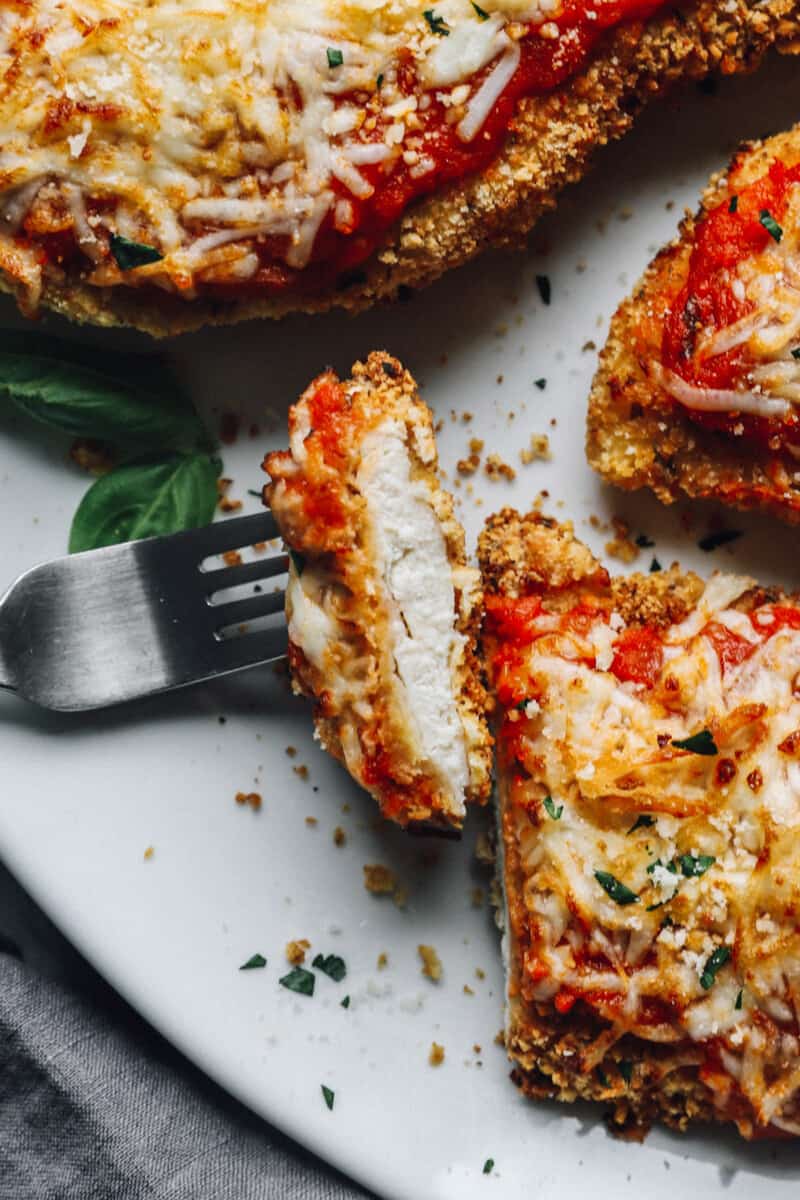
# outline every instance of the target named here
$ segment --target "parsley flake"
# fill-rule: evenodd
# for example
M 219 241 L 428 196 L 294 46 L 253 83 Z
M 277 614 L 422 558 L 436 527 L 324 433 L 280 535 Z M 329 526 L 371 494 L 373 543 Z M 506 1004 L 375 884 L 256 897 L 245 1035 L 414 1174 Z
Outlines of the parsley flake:
M 493 1169 L 495 1164 L 493 1158 L 487 1158 L 483 1165 L 482 1172 L 485 1176 L 491 1173 Z
M 730 199 L 729 203 L 728 208 L 729 213 L 734 214 L 738 211 L 738 203 L 739 199 L 738 195 L 733 195 Z
M 341 1001 L 339 1005 L 345 1009 L 348 1009 L 350 1005 L 350 996 L 348 993 Z
M 607 1088 L 609 1085 L 608 1079 L 605 1073 L 599 1065 L 596 1069 L 596 1075 L 601 1085 L 602 1086 Z
M 334 69 L 343 65 L 343 54 L 341 50 L 329 47 L 327 50 L 327 61 L 330 69 Z
M 595 869 L 594 874 L 596 880 L 614 902 L 622 906 L 639 902 L 639 896 L 616 878 L 613 874 Z
M 545 305 L 549 306 L 551 302 L 552 292 L 551 282 L 549 276 L 545 275 L 536 275 L 536 283 L 542 300 Z
M 385 77 L 383 73 L 379 73 L 376 79 L 376 87 L 379 92 L 383 85 Z
M 329 1111 L 333 1110 L 335 1098 L 335 1092 L 322 1083 L 321 1088 L 322 1093 L 326 1105 Z
M 265 957 L 258 952 L 250 957 L 247 961 L 240 966 L 238 970 L 248 970 L 262 968 L 267 965 L 267 961 Z
M 721 945 L 714 950 L 706 962 L 704 969 L 700 977 L 700 982 L 703 989 L 708 990 L 713 986 L 718 972 L 731 958 L 731 951 L 729 947 L 725 945 Z
M 739 1011 L 742 1009 L 743 995 L 743 989 L 740 988 L 737 994 L 734 1006 L 735 1010 Z
M 759 215 L 759 220 L 761 224 L 767 231 L 776 243 L 780 243 L 783 236 L 783 229 L 767 209 L 762 209 Z
M 796 360 L 800 360 L 800 347 L 797 347 L 791 350 L 791 356 Z
M 481 21 L 485 21 L 489 19 L 489 13 L 482 8 L 473 0 L 472 1 L 472 6 L 476 14 Z
M 543 803 L 544 807 L 550 817 L 554 820 L 559 820 L 562 815 L 564 807 L 562 803 L 557 808 L 552 798 L 549 794 L 544 798 Z
M 648 814 L 643 814 L 638 816 L 635 822 L 627 831 L 626 836 L 642 828 L 650 827 L 655 825 L 655 818 Z
M 635 539 L 635 544 L 641 548 L 652 548 L 655 544 L 654 540 L 645 534 L 639 534 Z
M 289 550 L 289 556 L 298 576 L 302 576 L 306 563 L 304 556 L 293 550 Z
M 618 1064 L 619 1072 L 626 1084 L 630 1085 L 632 1077 L 633 1067 L 633 1063 L 627 1060 L 621 1060 Z
M 432 33 L 442 36 L 449 36 L 450 29 L 443 18 L 436 15 L 433 9 L 428 9 L 422 13 Z
M 709 552 L 739 539 L 742 535 L 742 531 L 738 530 L 720 530 L 720 531 L 709 534 L 698 540 L 698 547 L 705 552 Z
M 279 980 L 280 984 L 289 990 L 307 996 L 313 996 L 314 992 L 315 978 L 312 972 L 298 966 L 293 968 L 290 972 Z
M 547 379 L 543 377 L 534 380 L 534 385 L 540 390 L 545 390 L 547 383 Z
M 163 254 L 154 246 L 137 242 L 117 234 L 111 234 L 110 241 L 110 250 L 113 258 L 121 271 L 128 271 L 163 260 Z
M 346 974 L 346 965 L 343 959 L 336 955 L 332 954 L 325 956 L 321 954 L 317 954 L 313 960 L 312 966 L 320 970 L 336 982 L 341 982 L 344 978 Z
M 679 857 L 677 861 L 683 876 L 686 878 L 701 877 L 716 861 L 715 856 L 707 855 L 694 856 L 690 854 L 684 854 Z
M 673 739 L 671 743 L 673 747 L 704 756 L 715 756 L 720 752 L 709 729 L 704 729 L 684 739 Z
M 650 573 L 654 573 L 662 571 L 662 565 L 656 557 L 653 557 L 649 570 Z
M 258 499 L 263 499 L 263 492 L 253 489 L 247 488 L 247 494 L 252 496 Z

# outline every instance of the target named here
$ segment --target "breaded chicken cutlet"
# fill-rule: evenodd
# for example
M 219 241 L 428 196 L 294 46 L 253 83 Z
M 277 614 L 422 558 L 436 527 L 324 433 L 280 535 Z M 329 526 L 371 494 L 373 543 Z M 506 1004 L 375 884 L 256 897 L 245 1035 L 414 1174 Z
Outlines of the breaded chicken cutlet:
M 484 803 L 490 788 L 491 742 L 484 715 L 485 695 L 475 649 L 481 599 L 478 572 L 466 563 L 463 530 L 454 517 L 452 499 L 439 485 L 432 419 L 410 375 L 389 355 L 376 352 L 354 367 L 351 380 L 341 381 L 330 371 L 316 379 L 290 411 L 290 451 L 268 454 L 264 464 L 272 480 L 264 490 L 291 556 L 287 603 L 290 666 L 295 690 L 314 698 L 317 738 L 377 800 L 384 816 L 405 826 L 457 831 L 463 823 L 466 803 Z
M 612 580 L 567 524 L 507 510 L 490 519 L 479 541 L 485 598 L 485 653 L 498 708 L 497 730 L 501 872 L 506 912 L 507 1009 L 506 1042 L 518 1086 L 532 1097 L 604 1102 L 615 1126 L 639 1134 L 657 1119 L 683 1130 L 693 1121 L 732 1121 L 746 1138 L 800 1134 L 800 1029 L 798 1023 L 800 928 L 800 598 L 756 587 L 751 579 L 717 574 L 706 583 L 677 569 Z
M 27 314 L 47 306 L 75 320 L 104 325 L 127 324 L 161 337 L 212 323 L 339 306 L 355 310 L 429 282 L 490 246 L 518 245 L 541 214 L 554 206 L 561 188 L 585 175 L 595 150 L 626 132 L 645 103 L 683 81 L 753 69 L 771 47 L 793 53 L 800 43 L 798 0 L 690 0 L 677 6 L 662 0 L 445 0 L 427 9 L 410 0 L 377 5 L 371 0 L 234 0 L 210 10 L 192 0 L 139 4 L 131 0 L 68 0 L 56 6 L 35 0 L 9 7 L 0 35 L 3 81 L 0 90 L 0 288 L 13 293 Z
M 658 255 L 634 290 L 615 315 L 590 396 L 587 449 L 590 464 L 609 482 L 628 489 L 648 487 L 665 503 L 684 495 L 716 500 L 741 508 L 759 508 L 790 522 L 800 523 L 800 132 L 800 127 L 737 151 L 728 171 L 712 178 L 696 216 L 684 220 L 677 238 Z

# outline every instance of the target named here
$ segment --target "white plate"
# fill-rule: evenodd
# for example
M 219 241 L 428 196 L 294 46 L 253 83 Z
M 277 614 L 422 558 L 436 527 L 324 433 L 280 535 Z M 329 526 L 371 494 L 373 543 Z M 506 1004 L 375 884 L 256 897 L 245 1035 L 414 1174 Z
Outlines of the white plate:
M 595 1197 L 751 1196 L 761 1186 L 775 1196 L 796 1192 L 800 1155 L 791 1145 L 746 1145 L 724 1130 L 679 1137 L 656 1130 L 642 1147 L 611 1140 L 594 1110 L 530 1104 L 519 1099 L 494 1036 L 501 1024 L 502 988 L 497 941 L 488 907 L 472 908 L 470 891 L 487 883 L 471 859 L 478 818 L 461 844 L 415 841 L 376 822 L 373 807 L 311 742 L 309 712 L 268 669 L 92 719 L 47 718 L 9 696 L 0 697 L 0 853 L 45 910 L 120 992 L 210 1075 L 284 1131 L 386 1197 L 566 1197 L 582 1186 Z M 232 408 L 274 430 L 253 440 L 245 434 L 224 456 L 236 497 L 260 486 L 261 453 L 285 440 L 285 407 L 328 361 L 342 371 L 371 347 L 386 347 L 406 361 L 443 422 L 439 449 L 450 479 L 471 435 L 518 467 L 516 484 L 471 480 L 482 507 L 461 486 L 462 514 L 472 541 L 485 514 L 510 501 L 524 506 L 544 487 L 555 514 L 569 517 L 598 551 L 608 537 L 589 526 L 589 515 L 629 514 L 635 531 L 654 536 L 658 558 L 709 568 L 733 563 L 766 579 L 800 584 L 796 534 L 763 519 L 728 519 L 747 532 L 735 549 L 702 556 L 693 543 L 711 513 L 701 508 L 694 533 L 650 497 L 613 495 L 593 478 L 583 460 L 584 403 L 596 356 L 583 345 L 602 341 L 610 314 L 713 168 L 723 164 L 736 139 L 786 127 L 797 116 L 800 85 L 796 65 L 771 62 L 755 79 L 726 84 L 715 97 L 691 92 L 649 115 L 635 135 L 604 154 L 599 168 L 536 233 L 530 255 L 486 258 L 405 304 L 351 319 L 339 315 L 207 332 L 175 343 L 170 350 L 206 409 Z M 42 437 L 5 412 L 0 415 L 1 585 L 38 560 L 64 552 L 69 519 L 87 480 L 66 464 L 63 439 Z M 315 951 L 343 954 L 349 973 L 340 985 L 319 974 L 313 999 L 280 988 L 286 941 L 304 936 Z M 410 889 L 406 911 L 364 891 L 362 864 L 390 864 Z M 553 462 L 520 467 L 518 453 L 534 431 L 550 433 Z M 421 977 L 417 943 L 434 944 L 445 966 L 438 986 Z M 260 814 L 235 806 L 234 793 L 254 789 L 265 797 Z M 237 966 L 257 950 L 269 958 L 267 970 L 240 973 Z M 547 273 L 552 281 L 553 305 L 543 308 L 534 276 Z M 446 1062 L 435 1070 L 426 1061 L 432 1040 L 445 1045 Z M 107 344 L 140 344 L 136 337 L 82 334 Z M 335 1110 L 326 1109 L 319 1086 L 335 1089 Z M 450 409 L 474 413 L 471 425 L 450 418 Z M 331 831 L 344 827 L 348 844 L 335 848 Z M 310 770 L 306 783 L 292 771 L 300 763 Z

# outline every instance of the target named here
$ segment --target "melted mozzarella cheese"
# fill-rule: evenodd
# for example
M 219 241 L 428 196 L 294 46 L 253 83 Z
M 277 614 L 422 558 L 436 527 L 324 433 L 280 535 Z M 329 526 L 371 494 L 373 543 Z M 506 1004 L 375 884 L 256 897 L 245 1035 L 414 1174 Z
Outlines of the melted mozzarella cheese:
M 430 761 L 451 796 L 459 814 L 463 813 L 463 798 L 469 779 L 464 733 L 454 697 L 453 664 L 465 641 L 454 626 L 456 612 L 455 595 L 445 542 L 425 480 L 413 479 L 404 423 L 392 418 L 381 423 L 364 438 L 357 484 L 366 504 L 370 524 L 376 572 L 388 607 L 392 654 L 394 658 L 396 694 L 408 728 L 413 730 L 420 753 Z

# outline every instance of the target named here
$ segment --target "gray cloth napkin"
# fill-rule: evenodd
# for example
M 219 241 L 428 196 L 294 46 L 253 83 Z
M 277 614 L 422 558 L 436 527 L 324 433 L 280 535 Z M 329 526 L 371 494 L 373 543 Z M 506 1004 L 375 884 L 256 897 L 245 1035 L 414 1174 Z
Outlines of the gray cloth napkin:
M 84 963 L 0 865 L 0 1200 L 253 1200 L 268 1197 L 277 1200 L 362 1200 L 368 1195 L 285 1138 L 219 1089 L 164 1041 Z

